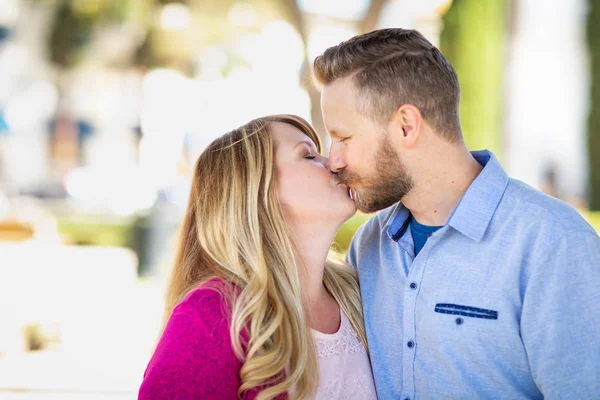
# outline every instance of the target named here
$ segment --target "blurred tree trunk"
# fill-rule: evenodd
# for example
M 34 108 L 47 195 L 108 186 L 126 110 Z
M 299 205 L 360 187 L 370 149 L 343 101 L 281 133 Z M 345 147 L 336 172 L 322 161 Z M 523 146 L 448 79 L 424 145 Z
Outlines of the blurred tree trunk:
M 320 93 L 314 83 L 312 76 L 312 60 L 310 60 L 307 52 L 308 36 L 306 24 L 304 16 L 302 12 L 299 8 L 296 0 L 282 0 L 282 4 L 290 22 L 295 28 L 300 35 L 304 43 L 305 52 L 304 63 L 302 69 L 301 85 L 305 88 L 309 96 L 311 104 L 311 118 L 313 126 L 324 144 L 329 142 L 323 121 L 320 104 Z M 376 29 L 380 14 L 388 0 L 371 0 L 367 11 L 363 19 L 357 22 L 357 32 L 364 33 Z
M 388 0 L 371 0 L 367 11 L 363 19 L 359 23 L 359 33 L 366 33 L 371 31 L 377 29 L 379 18 L 384 7 Z
M 460 109 L 461 123 L 466 144 L 472 149 L 489 149 L 498 156 L 501 149 L 501 134 L 502 90 L 508 7 L 508 3 L 504 1 L 454 0 L 450 8 L 443 18 L 444 27 L 440 39 L 440 48 L 457 72 L 461 88 L 461 102 Z
M 283 0 L 282 4 L 289 21 L 294 27 L 299 34 L 304 44 L 304 61 L 301 70 L 301 85 L 307 92 L 310 99 L 311 115 L 312 125 L 321 139 L 322 143 L 327 143 L 327 137 L 324 126 L 320 106 L 320 93 L 314 84 L 312 79 L 311 60 L 309 60 L 307 49 L 308 38 L 307 29 L 304 16 L 298 5 L 296 0 Z
M 588 0 L 587 37 L 591 63 L 590 113 L 588 123 L 588 129 L 587 142 L 589 166 L 589 205 L 591 210 L 600 211 L 600 0 Z

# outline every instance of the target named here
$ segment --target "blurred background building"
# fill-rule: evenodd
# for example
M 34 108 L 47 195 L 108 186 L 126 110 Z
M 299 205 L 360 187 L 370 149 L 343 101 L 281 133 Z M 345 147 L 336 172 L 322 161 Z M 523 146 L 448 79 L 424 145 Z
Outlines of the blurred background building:
M 311 81 L 311 61 L 329 46 L 364 32 L 383 27 L 417 28 L 442 50 L 457 70 L 462 88 L 461 119 L 469 148 L 495 151 L 510 175 L 574 205 L 600 230 L 600 0 L 177 0 L 0 0 L 0 399 L 134 399 L 162 321 L 162 294 L 178 226 L 187 203 L 192 165 L 202 150 L 216 137 L 254 118 L 265 114 L 295 113 L 311 121 L 327 145 L 320 112 L 319 93 Z M 344 250 L 355 230 L 368 216 L 358 215 L 341 229 L 337 241 Z

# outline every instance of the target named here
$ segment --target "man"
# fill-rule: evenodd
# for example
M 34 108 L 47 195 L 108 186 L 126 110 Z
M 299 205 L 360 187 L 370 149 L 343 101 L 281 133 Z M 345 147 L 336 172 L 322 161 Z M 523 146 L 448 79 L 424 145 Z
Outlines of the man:
M 364 212 L 383 210 L 357 231 L 348 254 L 347 262 L 359 271 L 368 342 L 379 399 L 522 399 L 600 399 L 600 238 L 572 207 L 508 177 L 491 151 L 469 152 L 462 138 L 459 116 L 460 89 L 455 71 L 441 53 L 416 30 L 386 29 L 360 35 L 329 49 L 314 61 L 315 78 L 322 84 L 322 108 L 325 126 L 331 136 L 330 167 L 351 189 L 358 208 Z

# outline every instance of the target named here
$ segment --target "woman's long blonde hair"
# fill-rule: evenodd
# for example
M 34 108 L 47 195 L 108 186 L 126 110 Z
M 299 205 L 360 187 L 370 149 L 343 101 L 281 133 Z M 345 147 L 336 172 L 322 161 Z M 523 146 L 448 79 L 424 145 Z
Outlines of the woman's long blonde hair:
M 298 399 L 306 398 L 315 391 L 318 379 L 317 356 L 305 312 L 293 237 L 278 201 L 274 149 L 270 126 L 275 121 L 295 126 L 313 140 L 320 152 L 321 146 L 318 136 L 309 124 L 301 118 L 293 115 L 278 115 L 256 119 L 212 142 L 203 152 L 196 163 L 189 202 L 183 223 L 175 262 L 167 292 L 166 313 L 167 319 L 175 308 L 190 292 L 209 279 L 216 277 L 234 284 L 237 289 L 230 302 L 232 312 L 230 330 L 234 351 L 243 364 L 240 371 L 241 383 L 238 395 L 257 387 L 263 388 L 257 399 L 271 399 L 285 392 Z M 324 282 L 327 289 L 340 305 L 366 347 L 366 341 L 358 284 L 355 271 L 335 259 L 332 251 L 325 265 Z M 242 332 L 247 332 L 248 340 L 243 339 Z

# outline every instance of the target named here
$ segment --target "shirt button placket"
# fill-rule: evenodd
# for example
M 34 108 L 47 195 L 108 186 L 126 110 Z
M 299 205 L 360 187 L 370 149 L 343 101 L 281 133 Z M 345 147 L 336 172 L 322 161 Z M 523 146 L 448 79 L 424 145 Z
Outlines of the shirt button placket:
M 414 327 L 416 298 L 418 295 L 418 277 L 421 268 L 417 263 L 413 263 L 409 271 L 407 282 L 404 293 L 403 333 L 404 343 L 404 348 L 402 352 L 403 356 L 403 380 L 402 384 L 404 395 L 401 399 L 410 398 L 414 392 L 414 362 L 416 346 L 415 332 Z
M 427 242 L 421 251 L 417 261 L 412 263 L 408 271 L 404 293 L 403 332 L 402 331 L 404 341 L 402 352 L 403 371 L 402 378 L 402 400 L 409 400 L 414 399 L 416 395 L 415 378 L 415 362 L 419 340 L 416 336 L 416 328 L 415 324 L 417 299 L 421 291 L 424 273 L 431 250 L 440 238 L 440 230 L 430 236 Z

